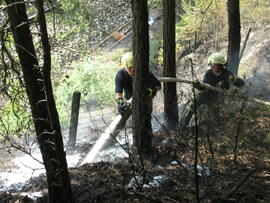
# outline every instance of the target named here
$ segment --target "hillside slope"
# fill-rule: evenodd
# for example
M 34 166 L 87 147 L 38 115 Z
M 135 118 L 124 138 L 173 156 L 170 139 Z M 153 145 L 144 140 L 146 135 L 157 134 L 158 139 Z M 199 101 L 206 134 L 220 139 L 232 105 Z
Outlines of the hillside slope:
M 254 108 L 233 108 L 228 111 L 222 109 L 220 114 L 211 115 L 199 128 L 199 161 L 198 165 L 199 171 L 198 175 L 194 175 L 194 133 L 193 128 L 189 128 L 184 132 L 173 132 L 169 130 L 162 130 L 155 132 L 153 157 L 142 163 L 136 154 L 131 153 L 129 159 L 121 159 L 115 163 L 103 162 L 92 164 L 86 164 L 78 168 L 70 168 L 71 181 L 76 202 L 194 202 L 196 198 L 196 191 L 195 176 L 199 179 L 200 198 L 205 202 L 270 202 L 270 186 L 269 182 L 270 172 L 269 150 L 270 144 L 269 138 L 270 130 L 270 117 L 268 109 L 264 106 Z M 260 93 L 263 99 L 270 99 L 270 87 L 269 83 L 270 65 L 270 42 L 269 37 L 270 31 L 269 27 L 253 28 L 240 65 L 240 73 L 248 82 L 252 82 L 252 95 Z M 206 63 L 210 48 L 203 44 L 197 51 L 186 56 L 194 59 L 197 77 L 201 79 L 204 71 L 208 68 Z M 21 191 L 11 191 L 20 193 L 25 192 L 42 192 L 44 196 L 36 202 L 45 202 L 47 193 L 45 176 L 32 179 Z M 178 62 L 178 77 L 190 79 L 190 65 L 185 63 L 185 58 Z M 10 194 L 0 193 L 0 202 L 21 200 L 21 202 L 33 202 L 33 200 L 16 196 Z M 181 98 L 181 90 L 188 96 L 191 87 L 179 84 L 179 103 L 185 103 Z M 110 45 L 116 42 L 115 39 L 111 39 L 111 43 L 106 45 L 106 51 L 114 52 Z M 77 55 L 68 62 L 83 59 L 78 52 L 73 50 Z M 91 145 L 87 142 L 84 146 L 80 146 L 83 152 L 88 151 Z M 131 40 L 127 38 L 120 46 L 131 46 Z M 162 107 L 163 98 L 161 93 L 158 99 L 158 105 Z M 74 42 L 70 41 L 67 47 L 73 47 Z M 219 51 L 226 52 L 226 45 Z M 79 38 L 75 44 L 79 45 Z M 226 39 L 221 43 L 226 44 Z M 69 54 L 64 56 L 69 59 Z

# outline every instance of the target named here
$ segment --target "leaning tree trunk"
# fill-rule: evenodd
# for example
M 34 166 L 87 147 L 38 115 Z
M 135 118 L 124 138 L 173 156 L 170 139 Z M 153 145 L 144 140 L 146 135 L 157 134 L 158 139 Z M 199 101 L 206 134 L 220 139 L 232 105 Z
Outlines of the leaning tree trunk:
M 54 102 L 53 98 L 47 95 L 46 94 L 45 82 L 38 63 L 30 31 L 26 12 L 26 8 L 22 0 L 6 0 L 7 4 L 11 6 L 8 7 L 8 13 L 12 32 L 16 48 L 22 68 L 26 91 L 28 95 L 37 136 L 42 156 L 46 171 L 47 177 L 49 196 L 49 201 L 58 203 L 63 202 L 74 202 L 72 192 L 70 185 L 69 178 L 65 156 L 61 139 L 62 137 L 59 129 L 55 128 L 55 123 L 51 122 L 59 117 L 55 116 L 53 119 L 54 113 L 53 115 L 54 110 L 49 111 L 49 109 Z M 48 64 L 47 60 L 44 64 Z M 39 19 L 43 18 L 41 15 Z M 48 102 L 49 99 L 53 101 Z
M 164 69 L 163 73 L 164 77 L 176 77 L 176 70 L 175 47 L 176 49 L 175 40 L 175 0 L 163 0 L 163 51 Z M 163 92 L 164 90 L 164 114 L 165 126 L 171 129 L 175 130 L 178 128 L 179 124 L 178 114 L 177 97 L 176 83 L 170 82 L 172 83 L 164 83 Z
M 61 131 L 61 129 L 58 112 L 57 111 L 53 93 L 53 90 L 51 80 L 51 59 L 49 39 L 48 36 L 44 8 L 43 6 L 44 2 L 43 0 L 36 0 L 36 5 L 38 12 L 38 21 L 40 26 L 42 46 L 43 46 L 44 60 L 43 67 L 42 71 L 44 80 L 45 87 L 47 100 L 50 119 L 52 128 L 55 132 L 55 141 L 57 157 L 58 157 L 61 170 L 61 174 L 62 190 L 62 195 L 66 196 L 65 199 L 70 202 L 74 201 L 73 198 L 73 194 L 71 189 L 70 180 L 68 172 L 68 168 L 66 159 Z
M 239 59 L 240 50 L 241 36 L 240 31 L 241 27 L 240 22 L 240 17 L 239 0 L 228 0 L 227 4 L 228 12 L 229 32 L 228 56 L 227 58 L 228 64 L 228 68 L 233 74 L 237 74 L 238 73 Z
M 133 130 L 134 142 L 137 148 L 141 153 L 149 155 L 151 153 L 152 143 L 152 130 L 151 123 L 152 103 L 152 99 L 147 95 L 146 86 L 147 77 L 149 73 L 149 36 L 148 13 L 147 0 L 132 0 L 133 24 L 133 34 L 134 32 L 133 41 L 134 67 L 133 86 L 132 114 L 133 120 Z

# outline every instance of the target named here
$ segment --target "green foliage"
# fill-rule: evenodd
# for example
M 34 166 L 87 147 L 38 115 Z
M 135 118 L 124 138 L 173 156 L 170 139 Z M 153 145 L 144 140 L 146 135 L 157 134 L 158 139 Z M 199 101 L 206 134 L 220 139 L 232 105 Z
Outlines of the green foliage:
M 160 32 L 156 34 L 153 38 L 154 39 L 150 39 L 150 46 L 149 61 L 150 67 L 155 67 L 160 65 L 158 60 L 161 47 L 162 47 L 162 32 Z
M 148 7 L 149 9 L 159 7 L 163 6 L 162 5 L 162 0 L 148 0 Z
M 81 92 L 81 104 L 85 103 L 89 100 L 94 100 L 102 104 L 110 103 L 114 101 L 114 77 L 117 72 L 119 68 L 118 64 L 119 60 L 119 54 L 118 57 L 114 56 L 110 56 L 110 60 L 107 58 L 102 58 L 99 56 L 95 56 L 86 58 L 83 62 L 77 63 L 73 63 L 72 66 L 73 69 L 66 78 L 62 80 L 56 85 L 55 90 L 56 101 L 61 119 L 64 124 L 68 123 L 68 119 L 70 112 L 66 109 L 70 109 L 71 105 L 73 92 L 77 91 Z
M 186 44 L 185 42 L 194 40 L 195 36 L 199 39 L 206 40 L 210 32 L 219 32 L 219 28 L 220 24 L 224 24 L 224 16 L 226 16 L 224 8 L 225 8 L 225 1 L 222 1 L 217 4 L 212 0 L 195 0 L 193 1 L 183 1 L 182 5 L 184 13 L 181 17 L 181 21 L 176 24 L 176 39 L 184 44 Z
M 16 54 L 13 59 L 13 66 L 8 68 L 7 64 L 8 60 L 5 61 L 5 63 L 0 63 L 0 73 L 1 77 L 0 82 L 1 91 L 0 98 L 0 110 L 1 114 L 0 123 L 0 138 L 7 137 L 14 137 L 14 136 L 18 137 L 25 134 L 29 133 L 30 129 L 32 129 L 31 121 L 31 117 L 27 98 L 24 85 L 22 78 L 22 73 L 20 72 L 20 68 L 17 62 L 18 58 Z M 15 53 L 14 45 L 14 41 L 11 35 L 7 35 L 3 44 L 11 53 Z M 5 53 L 3 51 L 3 56 Z
M 82 1 L 68 0 L 64 0 L 62 1 L 58 1 L 59 5 L 60 5 L 58 9 L 60 10 L 62 15 L 61 21 L 63 24 L 63 22 L 69 25 L 76 25 L 81 24 L 79 25 L 86 23 L 89 19 L 91 15 L 91 11 L 90 13 L 91 8 L 91 4 L 93 4 L 92 0 L 88 1 Z
M 117 28 L 121 26 L 126 22 L 130 20 L 131 14 L 131 10 L 130 9 L 131 5 L 129 1 L 114 1 L 92 0 L 88 1 L 80 0 L 76 1 L 72 0 L 63 0 L 59 2 L 60 6 L 57 7 L 57 15 L 52 14 L 48 14 L 50 20 L 53 20 L 54 16 L 59 25 L 64 26 L 65 30 L 68 34 L 66 35 L 72 34 L 72 38 L 76 40 L 79 36 L 81 39 L 86 39 L 91 43 L 95 43 L 102 39 L 106 36 L 111 33 Z
M 1 104 L 0 109 L 1 113 L 0 126 L 0 138 L 7 137 L 19 137 L 23 135 L 29 134 L 29 132 L 33 130 L 32 125 L 32 119 L 29 108 L 26 93 L 22 87 L 20 87 L 18 80 L 14 76 L 13 79 L 7 77 L 6 85 L 7 91 L 6 89 L 6 94 L 2 94 L 0 98 Z M 6 96 L 9 95 L 9 97 Z
M 270 14 L 270 8 L 269 10 L 270 4 L 270 2 L 269 1 L 261 0 L 242 0 L 240 1 L 240 5 L 241 21 L 242 25 L 246 26 L 250 26 L 254 24 L 255 24 L 258 26 L 265 22 L 268 22 Z
M 23 135 L 29 134 L 30 129 L 33 127 L 31 123 L 31 117 L 30 112 L 26 111 L 25 106 L 22 105 L 21 101 L 13 101 L 12 103 L 6 104 L 4 110 L 3 108 L 1 112 L 0 127 L 0 138 L 9 137 L 19 137 Z
M 180 2 L 185 14 L 181 15 L 181 21 L 176 24 L 176 40 L 179 42 L 178 51 L 181 51 L 190 41 L 194 41 L 195 37 L 200 40 L 209 40 L 213 39 L 214 34 L 220 33 L 218 34 L 225 38 L 228 31 L 227 14 L 227 0 L 215 1 L 217 0 L 184 0 Z M 254 24 L 259 25 L 262 23 L 268 22 L 269 19 L 267 19 L 270 14 L 270 8 L 269 10 L 270 3 L 269 1 L 261 0 L 240 0 L 240 7 L 241 19 L 242 27 L 254 25 Z

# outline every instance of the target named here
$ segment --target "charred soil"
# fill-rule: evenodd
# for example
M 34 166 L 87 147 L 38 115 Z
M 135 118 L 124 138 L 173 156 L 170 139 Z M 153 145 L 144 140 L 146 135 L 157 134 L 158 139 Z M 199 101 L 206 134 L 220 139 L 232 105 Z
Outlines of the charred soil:
M 164 128 L 154 133 L 153 140 L 154 145 L 153 153 L 146 158 L 142 158 L 134 151 L 129 151 L 129 158 L 124 158 L 113 163 L 103 162 L 82 165 L 78 168 L 70 168 L 70 174 L 71 182 L 76 202 L 192 202 L 196 201 L 196 188 L 198 188 L 199 196 L 202 202 L 270 202 L 270 168 L 269 153 L 270 113 L 263 108 L 254 106 L 246 109 L 241 115 L 236 111 L 222 112 L 213 119 L 207 118 L 198 125 L 198 135 L 194 132 L 195 127 L 191 127 L 182 132 L 171 131 Z M 47 202 L 46 177 L 42 176 L 32 180 L 32 183 L 25 187 L 21 192 L 43 191 L 44 196 L 34 201 L 27 198 L 9 193 L 1 193 L 0 202 Z M 197 175 L 195 175 L 195 161 L 194 157 L 196 136 L 198 140 L 198 157 L 196 171 Z M 221 125 L 221 119 L 230 119 Z

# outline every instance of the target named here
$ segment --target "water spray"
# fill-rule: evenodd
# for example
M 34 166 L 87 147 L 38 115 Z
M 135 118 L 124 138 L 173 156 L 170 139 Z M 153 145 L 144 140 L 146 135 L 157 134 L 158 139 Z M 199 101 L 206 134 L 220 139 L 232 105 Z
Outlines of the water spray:
M 120 131 L 125 125 L 126 120 L 131 116 L 131 105 L 132 99 L 130 99 L 126 102 L 128 103 L 128 108 L 124 114 L 125 115 L 117 115 L 116 117 L 113 121 L 107 128 L 103 134 L 102 134 L 93 147 L 84 160 L 82 164 L 89 163 L 93 163 L 98 154 L 108 142 L 111 142 L 113 138 L 116 138 Z

